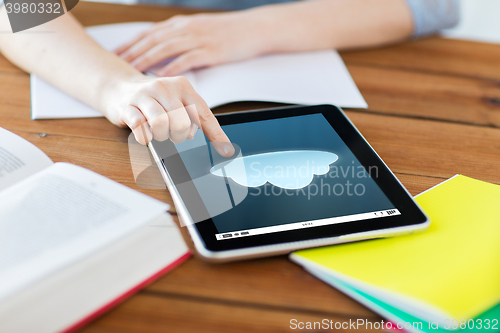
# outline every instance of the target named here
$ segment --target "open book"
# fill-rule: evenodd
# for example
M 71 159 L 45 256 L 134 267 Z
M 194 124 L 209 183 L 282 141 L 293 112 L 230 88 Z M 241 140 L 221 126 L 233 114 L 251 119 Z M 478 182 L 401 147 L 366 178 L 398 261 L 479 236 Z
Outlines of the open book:
M 332 104 L 342 107 L 366 108 L 367 105 L 338 53 L 332 50 L 325 51 L 270 55 L 248 60 L 188 72 L 182 75 L 188 79 L 195 89 L 211 108 L 232 102 L 243 101 L 261 101 L 297 104 Z M 98 117 L 102 114 L 59 90 L 35 75 L 31 75 L 31 93 L 32 119 Z M 153 23 L 139 22 L 90 27 L 86 29 L 89 35 L 107 50 L 113 50 L 149 27 Z
M 184 260 L 188 258 L 189 252 L 178 229 L 167 211 L 170 206 L 83 168 L 65 163 L 53 163 L 43 152 L 27 141 L 0 127 L 0 332 L 55 332 L 66 331 L 79 327 Z
M 291 259 L 304 267 L 307 271 L 352 297 L 394 323 L 392 327 L 385 326 L 381 329 L 401 329 L 416 333 L 441 333 L 459 328 L 469 332 L 500 331 L 500 204 L 500 186 L 458 175 L 416 197 L 417 201 L 431 219 L 431 225 L 427 232 L 393 238 L 383 239 L 298 251 L 292 254 Z M 370 329 L 370 326 L 362 325 L 356 328 Z

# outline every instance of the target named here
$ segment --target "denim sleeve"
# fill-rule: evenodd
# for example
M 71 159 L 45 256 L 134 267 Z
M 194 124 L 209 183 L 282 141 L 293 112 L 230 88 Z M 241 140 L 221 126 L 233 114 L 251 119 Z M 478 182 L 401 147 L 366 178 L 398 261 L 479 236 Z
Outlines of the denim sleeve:
M 459 19 L 459 10 L 460 0 L 405 0 L 407 3 L 412 13 L 414 25 L 413 37 L 418 37 L 435 33 L 442 29 L 454 27 L 458 23 Z

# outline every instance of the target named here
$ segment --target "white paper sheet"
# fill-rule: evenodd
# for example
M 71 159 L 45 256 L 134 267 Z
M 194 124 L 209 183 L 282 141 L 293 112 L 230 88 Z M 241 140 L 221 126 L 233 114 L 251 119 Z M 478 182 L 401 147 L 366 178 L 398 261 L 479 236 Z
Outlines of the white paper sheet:
M 271 55 L 245 61 L 189 72 L 185 75 L 211 108 L 212 107 L 236 101 L 268 101 L 297 104 L 334 104 L 341 107 L 353 107 L 366 108 L 367 105 L 338 53 L 334 51 L 323 51 L 291 54 Z M 67 95 L 36 76 L 31 75 L 32 119 L 77 118 L 102 116 L 99 112 Z M 113 50 L 148 27 L 152 23 L 144 22 L 136 22 L 92 27 L 87 28 L 88 34 L 106 49 Z
M 368 107 L 365 102 L 338 53 L 332 50 L 281 55 L 269 55 L 241 62 L 227 64 L 195 71 L 196 82 L 194 86 L 210 107 L 213 107 L 236 101 L 269 101 L 296 104 L 333 104 L 343 107 Z

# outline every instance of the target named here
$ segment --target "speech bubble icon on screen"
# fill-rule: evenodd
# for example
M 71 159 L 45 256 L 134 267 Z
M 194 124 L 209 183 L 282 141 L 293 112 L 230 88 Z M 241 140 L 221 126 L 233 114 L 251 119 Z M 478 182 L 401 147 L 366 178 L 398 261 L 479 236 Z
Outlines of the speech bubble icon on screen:
M 256 187 L 261 186 L 267 183 L 286 189 L 297 189 L 302 188 L 310 184 L 313 179 L 314 175 L 322 175 L 327 173 L 330 169 L 330 165 L 338 160 L 338 155 L 330 152 L 306 150 L 296 150 L 258 154 L 239 157 L 229 162 L 221 163 L 214 166 L 210 170 L 213 175 L 230 178 L 235 182 L 243 186 L 250 187 Z

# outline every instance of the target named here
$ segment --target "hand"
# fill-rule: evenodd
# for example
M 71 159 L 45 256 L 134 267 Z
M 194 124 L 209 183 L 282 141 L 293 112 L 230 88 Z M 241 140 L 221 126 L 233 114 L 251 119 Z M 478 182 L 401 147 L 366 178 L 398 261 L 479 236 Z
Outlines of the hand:
M 169 138 L 176 143 L 193 138 L 198 128 L 201 128 L 219 154 L 226 157 L 233 156 L 234 148 L 220 126 L 217 120 L 205 102 L 195 91 L 186 78 L 182 77 L 160 78 L 153 78 L 142 75 L 137 75 L 133 79 L 123 80 L 109 87 L 109 93 L 104 92 L 105 99 L 104 114 L 113 124 L 120 126 L 128 126 L 133 132 L 137 141 L 142 144 L 147 144 L 154 138 L 160 142 Z
M 129 62 L 137 69 L 142 72 L 166 59 L 177 57 L 154 74 L 160 76 L 175 76 L 192 69 L 241 60 L 254 57 L 264 52 L 263 41 L 267 33 L 259 30 L 259 25 L 251 11 L 242 11 L 219 14 L 199 14 L 187 16 L 177 16 L 154 25 L 149 29 L 115 51 L 120 57 Z

